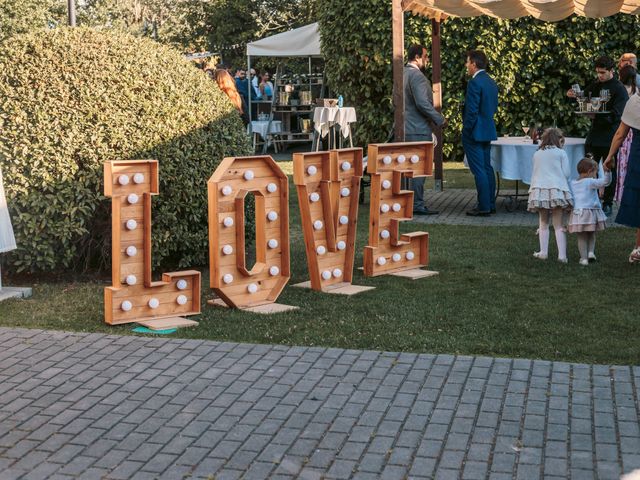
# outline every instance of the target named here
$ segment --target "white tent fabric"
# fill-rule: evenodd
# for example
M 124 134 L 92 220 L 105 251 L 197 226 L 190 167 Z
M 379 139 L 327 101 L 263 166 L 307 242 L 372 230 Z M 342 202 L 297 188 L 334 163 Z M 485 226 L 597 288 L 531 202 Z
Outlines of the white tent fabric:
M 320 37 L 318 23 L 314 23 L 293 30 L 271 36 L 248 44 L 247 47 L 247 56 L 253 56 L 288 57 L 316 57 L 321 56 L 320 45 Z
M 11 222 L 10 219 L 4 191 L 2 171 L 0 167 L 0 253 L 16 249 L 16 245 Z M 0 287 L 1 289 L 1 282 Z
M 483 15 L 487 15 L 500 18 L 517 18 L 530 15 L 540 20 L 553 22 L 561 20 L 573 14 L 594 18 L 606 17 L 617 13 L 640 14 L 640 0 L 402 0 L 403 9 L 421 15 L 441 20 L 449 16 L 464 17 L 473 17 Z

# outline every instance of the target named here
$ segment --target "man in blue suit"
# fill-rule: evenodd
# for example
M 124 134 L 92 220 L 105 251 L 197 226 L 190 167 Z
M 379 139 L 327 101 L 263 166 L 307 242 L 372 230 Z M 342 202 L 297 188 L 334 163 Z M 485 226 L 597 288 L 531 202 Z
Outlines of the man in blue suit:
M 498 104 L 498 89 L 496 83 L 485 71 L 488 63 L 484 52 L 476 50 L 470 50 L 467 55 L 466 66 L 468 74 L 472 77 L 468 83 L 466 93 L 463 118 L 462 143 L 469 167 L 474 176 L 477 190 L 477 206 L 465 213 L 470 216 L 488 216 L 495 211 L 495 174 L 490 162 L 491 141 L 497 139 L 494 117 Z

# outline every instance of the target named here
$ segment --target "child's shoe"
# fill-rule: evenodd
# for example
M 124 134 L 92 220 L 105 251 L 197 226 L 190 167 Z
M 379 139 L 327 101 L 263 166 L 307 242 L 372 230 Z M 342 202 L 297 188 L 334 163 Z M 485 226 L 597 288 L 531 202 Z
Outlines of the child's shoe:
M 582 266 L 588 266 L 589 264 L 589 260 L 587 259 L 582 259 L 582 257 L 579 261 L 579 264 Z
M 558 261 L 561 263 L 567 264 L 568 262 L 568 258 L 564 257 L 566 258 L 558 258 Z
M 636 247 L 631 253 L 629 257 L 629 262 L 632 263 L 640 263 L 640 247 Z
M 588 255 L 588 261 L 591 262 L 595 262 L 597 259 L 594 253 L 593 252 L 589 252 Z
M 541 252 L 534 252 L 533 255 L 533 257 L 541 260 L 546 260 L 548 257 L 548 255 Z

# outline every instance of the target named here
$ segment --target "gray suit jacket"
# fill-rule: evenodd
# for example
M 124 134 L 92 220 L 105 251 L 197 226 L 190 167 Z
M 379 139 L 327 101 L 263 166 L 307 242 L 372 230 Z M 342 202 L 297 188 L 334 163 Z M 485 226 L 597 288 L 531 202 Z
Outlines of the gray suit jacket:
M 427 135 L 430 139 L 432 132 L 432 124 L 440 126 L 444 123 L 444 117 L 433 107 L 433 96 L 431 84 L 426 77 L 419 69 L 409 66 L 404 66 L 404 73 L 405 121 L 404 119 L 405 131 L 405 135 Z

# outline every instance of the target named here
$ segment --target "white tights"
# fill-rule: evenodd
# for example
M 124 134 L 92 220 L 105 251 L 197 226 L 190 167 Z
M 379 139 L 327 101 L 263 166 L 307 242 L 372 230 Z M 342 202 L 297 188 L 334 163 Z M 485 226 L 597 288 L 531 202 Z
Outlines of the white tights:
M 551 214 L 556 240 L 558 251 L 558 259 L 563 260 L 567 258 L 566 251 L 567 244 L 566 237 L 566 232 L 563 223 L 563 210 L 560 208 L 556 208 L 552 210 L 546 209 L 539 209 L 539 227 L 538 231 L 540 248 L 540 257 L 548 257 L 549 231 L 549 214 Z
M 595 253 L 595 232 L 580 232 L 577 234 L 578 238 L 578 246 L 580 254 L 581 260 L 588 260 L 589 257 L 594 257 Z

